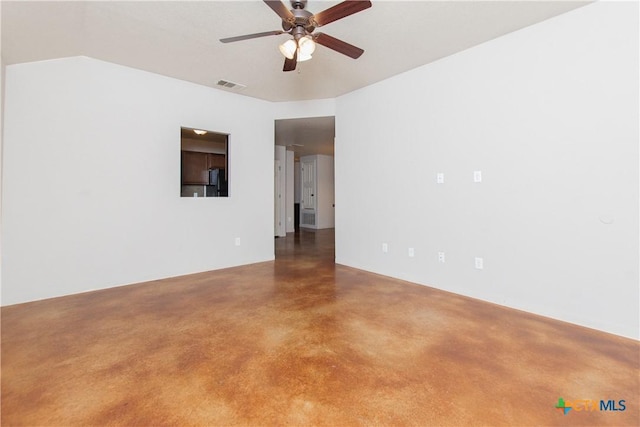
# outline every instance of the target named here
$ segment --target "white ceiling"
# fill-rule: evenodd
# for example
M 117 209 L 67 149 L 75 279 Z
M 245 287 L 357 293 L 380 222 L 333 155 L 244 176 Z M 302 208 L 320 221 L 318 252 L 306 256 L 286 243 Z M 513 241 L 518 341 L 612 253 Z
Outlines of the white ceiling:
M 333 156 L 334 152 L 335 122 L 335 117 L 317 117 L 297 119 L 276 120 L 275 125 L 276 145 L 282 145 L 287 146 L 287 149 L 296 153 L 296 157 L 313 154 L 321 154 Z
M 277 46 L 289 37 L 285 34 L 225 44 L 219 42 L 220 38 L 281 29 L 279 17 L 262 1 L 74 1 L 64 2 L 2 1 L 2 55 L 5 65 L 80 55 L 87 56 L 219 89 L 217 83 L 220 79 L 247 85 L 243 90 L 221 89 L 271 101 L 288 101 L 333 98 L 576 8 L 588 3 L 583 1 L 374 1 L 371 8 L 316 29 L 364 49 L 365 53 L 355 60 L 319 45 L 311 60 L 300 64 L 295 72 L 281 72 L 284 60 Z M 340 2 L 309 0 L 306 10 L 316 13 Z M 280 125 L 291 135 L 303 132 L 289 129 L 293 125 L 313 127 L 326 134 L 316 124 L 299 121 Z

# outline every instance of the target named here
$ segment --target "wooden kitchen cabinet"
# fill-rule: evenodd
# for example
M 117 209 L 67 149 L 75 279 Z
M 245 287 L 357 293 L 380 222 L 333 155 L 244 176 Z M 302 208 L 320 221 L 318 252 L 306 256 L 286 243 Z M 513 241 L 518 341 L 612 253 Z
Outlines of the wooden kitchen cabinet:
M 209 184 L 209 169 L 226 169 L 226 156 L 223 154 L 218 154 L 189 151 L 182 151 L 182 185 L 205 185 Z
M 209 153 L 208 156 L 208 169 L 225 169 L 226 167 L 226 161 L 225 157 L 227 157 L 223 154 L 215 154 Z
M 205 153 L 189 151 L 182 151 L 182 185 L 207 185 L 209 178 L 208 174 L 209 164 L 209 153 Z

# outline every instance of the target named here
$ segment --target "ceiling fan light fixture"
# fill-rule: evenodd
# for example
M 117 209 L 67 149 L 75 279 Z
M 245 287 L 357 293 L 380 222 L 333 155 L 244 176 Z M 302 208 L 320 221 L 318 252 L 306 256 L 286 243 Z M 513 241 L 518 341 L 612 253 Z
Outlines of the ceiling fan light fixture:
M 279 45 L 279 50 L 286 58 L 282 69 L 283 73 L 295 70 L 297 63 L 311 59 L 317 44 L 318 44 L 354 59 L 358 58 L 363 54 L 364 50 L 324 33 L 311 34 L 316 28 L 347 17 L 371 7 L 373 3 L 369 0 L 344 0 L 316 14 L 306 10 L 307 0 L 290 0 L 293 10 L 286 5 L 284 0 L 262 0 L 270 9 L 277 14 L 281 21 L 282 30 L 269 31 L 219 39 L 223 43 L 228 43 L 276 35 L 287 34 L 292 38 Z
M 299 51 L 300 56 L 311 56 L 315 50 L 316 44 L 312 38 L 308 35 L 299 39 L 298 43 Z
M 279 46 L 279 49 L 282 54 L 288 59 L 293 59 L 295 53 L 297 48 L 296 42 L 292 39 L 290 39 L 285 42 Z

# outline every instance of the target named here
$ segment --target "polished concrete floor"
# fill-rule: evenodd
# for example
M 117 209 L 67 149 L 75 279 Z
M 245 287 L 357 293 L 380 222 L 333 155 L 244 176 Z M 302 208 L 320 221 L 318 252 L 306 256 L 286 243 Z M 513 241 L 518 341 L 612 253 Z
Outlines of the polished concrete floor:
M 1 425 L 76 426 L 100 425 L 177 426 L 370 425 L 374 426 L 485 425 L 639 425 L 639 342 L 333 264 L 333 230 L 317 232 L 305 232 L 276 240 L 277 261 L 152 282 L 2 308 Z M 583 399 L 598 400 L 625 400 L 625 411 L 594 411 Z M 575 407 L 566 414 L 555 407 L 560 397 Z

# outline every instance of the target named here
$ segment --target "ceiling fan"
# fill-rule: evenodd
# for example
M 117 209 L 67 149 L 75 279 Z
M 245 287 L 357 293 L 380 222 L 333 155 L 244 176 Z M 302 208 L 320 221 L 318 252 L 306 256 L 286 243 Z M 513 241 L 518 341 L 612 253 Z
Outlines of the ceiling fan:
M 308 0 L 291 0 L 292 9 L 290 11 L 281 0 L 263 0 L 282 20 L 282 30 L 270 31 L 220 39 L 221 43 L 227 43 L 268 36 L 284 34 L 290 34 L 293 38 L 288 40 L 279 46 L 281 52 L 285 57 L 283 71 L 294 71 L 298 63 L 310 59 L 317 43 L 352 58 L 356 59 L 361 56 L 364 50 L 324 33 L 313 33 L 316 28 L 330 23 L 366 9 L 372 6 L 371 1 L 347 0 L 318 13 L 314 14 L 304 9 Z

